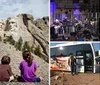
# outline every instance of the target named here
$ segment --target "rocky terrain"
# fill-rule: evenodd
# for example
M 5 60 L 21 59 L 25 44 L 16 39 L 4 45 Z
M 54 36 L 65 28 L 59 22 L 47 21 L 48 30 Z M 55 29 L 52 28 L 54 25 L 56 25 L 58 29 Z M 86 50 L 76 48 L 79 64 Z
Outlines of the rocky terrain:
M 100 85 L 100 74 L 88 73 L 80 73 L 77 75 L 71 75 L 71 73 L 69 72 L 65 72 L 61 71 L 63 72 L 59 71 L 56 71 L 51 73 L 52 74 L 51 77 L 50 85 Z
M 19 15 L 11 17 L 10 17 L 6 20 L 0 20 L 0 61 L 2 56 L 7 55 L 11 57 L 11 62 L 10 64 L 12 68 L 13 73 L 19 75 L 20 75 L 20 72 L 18 68 L 19 66 L 19 64 L 22 60 L 22 52 L 23 50 L 27 50 L 31 51 L 33 56 L 34 56 L 34 61 L 36 61 L 38 65 L 38 67 L 37 72 L 38 76 L 43 76 L 45 80 L 43 82 L 39 83 L 34 83 L 31 85 L 48 85 L 49 81 L 49 79 L 48 75 L 49 71 L 48 70 L 49 66 L 48 61 L 49 63 L 49 56 L 48 58 L 49 52 L 49 34 L 49 19 L 48 17 L 44 17 L 41 19 L 34 20 L 34 17 L 32 15 L 28 14 L 19 14 Z M 5 85 L 5 84 L 10 85 L 16 84 L 23 85 L 28 85 L 29 83 L 18 83 L 13 82 L 9 83 L 5 82 L 1 82 L 0 84 Z

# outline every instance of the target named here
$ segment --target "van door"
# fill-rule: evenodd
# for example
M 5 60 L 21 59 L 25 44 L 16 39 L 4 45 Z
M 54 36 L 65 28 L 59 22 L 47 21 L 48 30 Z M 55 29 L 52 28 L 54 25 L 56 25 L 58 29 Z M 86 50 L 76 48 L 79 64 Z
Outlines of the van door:
M 80 51 L 76 51 L 76 66 L 77 72 L 85 73 L 84 72 L 84 58 L 83 53 L 80 49 Z
M 92 52 L 88 51 L 84 51 L 84 68 L 85 72 L 93 72 L 93 57 Z

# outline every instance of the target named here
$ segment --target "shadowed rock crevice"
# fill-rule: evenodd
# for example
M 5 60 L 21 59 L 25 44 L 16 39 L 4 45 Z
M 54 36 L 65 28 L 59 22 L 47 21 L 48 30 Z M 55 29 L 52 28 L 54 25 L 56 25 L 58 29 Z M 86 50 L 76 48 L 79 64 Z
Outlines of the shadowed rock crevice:
M 27 15 L 25 14 L 21 15 L 23 16 L 23 21 L 25 26 L 28 27 Z

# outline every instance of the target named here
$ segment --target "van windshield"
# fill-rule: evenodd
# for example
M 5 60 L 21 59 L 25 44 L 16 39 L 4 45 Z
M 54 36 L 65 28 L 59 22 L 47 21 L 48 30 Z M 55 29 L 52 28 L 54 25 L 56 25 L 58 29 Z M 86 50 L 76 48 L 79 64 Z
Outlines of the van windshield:
M 95 52 L 95 56 L 98 57 L 98 54 L 96 54 L 99 50 L 100 52 L 100 43 L 93 43 L 94 50 Z

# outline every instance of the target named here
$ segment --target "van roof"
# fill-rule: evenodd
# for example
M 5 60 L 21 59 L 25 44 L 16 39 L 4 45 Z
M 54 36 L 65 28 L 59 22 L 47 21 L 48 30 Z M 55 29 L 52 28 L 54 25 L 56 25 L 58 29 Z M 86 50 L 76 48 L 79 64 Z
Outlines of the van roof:
M 81 44 L 92 44 L 92 42 L 66 42 L 65 44 L 61 44 L 49 47 L 52 48 L 64 46 L 69 46 Z

